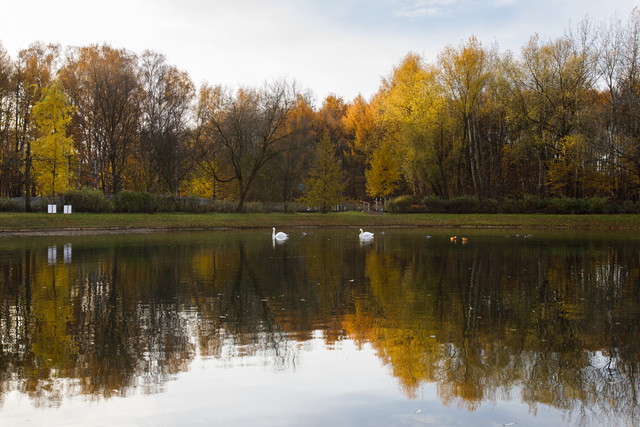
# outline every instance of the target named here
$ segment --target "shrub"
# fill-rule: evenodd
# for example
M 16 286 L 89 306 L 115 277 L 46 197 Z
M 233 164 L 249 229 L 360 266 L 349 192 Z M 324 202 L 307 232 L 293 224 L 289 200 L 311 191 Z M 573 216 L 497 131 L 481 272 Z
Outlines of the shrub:
M 156 196 L 157 212 L 173 212 L 196 213 L 206 213 L 213 210 L 213 204 L 208 199 L 200 198 L 193 196 L 186 197 L 164 196 Z
M 501 212 L 509 214 L 514 213 L 518 213 L 520 209 L 520 208 L 519 204 L 517 200 L 507 198 L 502 201 L 499 208 Z
M 179 201 L 175 197 L 171 196 L 156 196 L 157 212 L 162 212 L 169 213 L 179 211 Z
M 522 213 L 520 214 L 529 213 L 529 214 L 536 213 L 539 209 L 539 201 L 536 196 L 530 195 L 526 195 L 521 199 L 506 199 L 501 203 L 500 208 L 501 212 L 508 213 Z
M 422 203 L 425 207 L 426 211 L 432 213 L 441 213 L 445 211 L 443 199 L 437 196 L 431 195 L 430 196 L 426 196 L 422 199 Z
M 604 198 L 598 197 L 593 197 L 585 199 L 587 203 L 589 207 L 589 213 L 596 214 L 600 214 L 605 213 L 606 209 L 606 205 L 608 204 L 608 200 Z
M 470 213 L 477 212 L 479 205 L 479 201 L 475 197 L 467 196 L 459 197 L 447 200 L 444 203 L 446 210 L 451 213 Z
M 124 191 L 117 194 L 112 200 L 114 212 L 133 213 L 153 213 L 157 210 L 158 206 L 156 199 L 152 194 L 145 192 L 134 192 Z
M 213 211 L 213 205 L 211 201 L 207 199 L 199 198 L 191 196 L 182 200 L 182 211 L 189 213 L 207 213 Z
M 540 199 L 538 203 L 538 212 L 541 213 L 547 213 L 548 207 L 548 199 Z
M 234 213 L 237 206 L 236 202 L 228 200 L 223 200 L 217 199 L 212 202 L 212 211 L 216 212 L 225 213 Z
M 501 207 L 499 202 L 495 199 L 487 199 L 483 201 L 480 204 L 479 210 L 482 212 L 487 213 L 496 213 L 500 212 Z
M 304 211 L 304 206 L 296 202 L 285 202 L 283 206 L 283 212 L 286 213 L 294 213 L 302 211 Z
M 588 214 L 590 211 L 590 206 L 587 198 L 569 198 L 565 200 L 567 200 L 568 208 L 568 213 L 575 214 Z
M 110 211 L 110 204 L 109 199 L 102 194 L 99 190 L 86 187 L 81 190 L 70 190 L 64 193 L 63 196 L 64 204 L 68 205 L 72 205 L 73 212 L 85 212 L 98 213 Z
M 243 206 L 243 212 L 248 213 L 264 213 L 267 211 L 266 210 L 263 204 L 259 202 L 245 202 Z
M 566 210 L 567 205 L 564 199 L 555 197 L 553 198 L 542 199 L 540 206 L 541 210 L 545 213 L 552 214 L 562 214 L 567 213 Z
M 0 212 L 24 212 L 25 210 L 24 204 L 19 200 L 8 198 L 0 198 Z
M 553 214 L 582 214 L 589 213 L 590 208 L 587 199 L 565 198 L 560 198 L 554 197 L 554 198 L 542 200 L 540 204 L 540 210 L 546 213 Z
M 386 209 L 392 212 L 405 212 L 409 210 L 411 206 L 415 201 L 413 197 L 409 195 L 404 195 L 396 198 L 392 201 L 387 202 Z
M 389 212 L 397 212 L 397 208 L 395 200 L 391 200 L 387 201 L 384 207 L 385 210 Z
M 572 207 L 571 212 L 577 214 L 586 214 L 590 213 L 590 209 L 589 200 L 586 198 L 573 198 L 571 207 Z
M 606 214 L 614 214 L 619 210 L 617 206 L 610 202 L 609 202 L 607 203 L 606 203 L 603 209 L 603 213 Z M 635 212 L 628 212 L 631 213 L 637 213 L 637 209 Z M 621 206 L 620 209 L 622 208 Z
M 44 197 L 39 197 L 35 200 L 31 202 L 31 212 L 44 212 L 44 213 L 48 212 L 48 204 L 56 204 L 59 213 L 61 212 L 59 204 L 57 200 Z
M 521 213 L 528 213 L 532 214 L 537 212 L 538 209 L 539 201 L 537 197 L 533 195 L 528 194 L 522 199 L 521 208 Z
M 619 210 L 622 213 L 627 213 L 629 214 L 633 213 L 637 213 L 639 212 L 638 205 L 630 200 L 626 200 L 620 205 Z

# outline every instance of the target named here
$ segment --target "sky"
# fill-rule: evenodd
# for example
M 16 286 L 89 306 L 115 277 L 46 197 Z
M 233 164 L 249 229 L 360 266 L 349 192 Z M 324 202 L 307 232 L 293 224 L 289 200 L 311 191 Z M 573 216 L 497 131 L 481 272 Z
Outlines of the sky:
M 286 78 L 311 91 L 319 102 L 331 93 L 350 101 L 359 94 L 368 99 L 377 92 L 381 82 L 409 51 L 420 54 L 429 62 L 435 62 L 439 51 L 448 45 L 456 47 L 474 35 L 486 48 L 497 42 L 501 51 L 510 50 L 518 54 L 522 46 L 536 33 L 543 41 L 560 37 L 566 29 L 588 17 L 594 21 L 608 20 L 617 14 L 625 23 L 638 0 L 380 0 L 111 0 L 107 2 L 91 0 L 21 0 L 4 3 L 0 17 L 0 41 L 12 58 L 35 41 L 58 43 L 64 47 L 107 43 L 116 48 L 124 48 L 139 54 L 146 50 L 156 51 L 165 55 L 169 63 L 188 73 L 196 85 L 257 86 L 274 79 Z

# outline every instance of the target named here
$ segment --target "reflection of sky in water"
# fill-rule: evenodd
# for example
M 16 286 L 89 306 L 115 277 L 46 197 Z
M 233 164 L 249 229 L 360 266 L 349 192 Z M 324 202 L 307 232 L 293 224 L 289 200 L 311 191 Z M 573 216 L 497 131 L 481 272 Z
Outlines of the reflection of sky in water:
M 476 411 L 447 407 L 438 399 L 434 384 L 423 385 L 416 400 L 407 399 L 392 376 L 368 344 L 358 351 L 351 341 L 342 341 L 336 350 L 328 350 L 320 337 L 304 344 L 297 366 L 285 371 L 278 371 L 267 365 L 261 355 L 225 360 L 196 358 L 189 372 L 178 374 L 174 380 L 165 384 L 163 392 L 149 395 L 139 394 L 99 401 L 88 404 L 82 396 L 75 397 L 62 403 L 58 410 L 34 410 L 29 399 L 14 392 L 8 395 L 0 415 L 0 424 L 4 426 L 186 426 L 209 425 L 232 426 L 414 426 L 498 426 L 516 421 L 518 426 L 562 425 L 560 414 L 540 405 L 534 415 L 525 404 L 517 402 L 484 402 Z

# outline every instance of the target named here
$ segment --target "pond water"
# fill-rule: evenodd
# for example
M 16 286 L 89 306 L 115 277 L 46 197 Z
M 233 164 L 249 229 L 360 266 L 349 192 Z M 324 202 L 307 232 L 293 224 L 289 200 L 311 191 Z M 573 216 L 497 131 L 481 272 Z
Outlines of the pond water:
M 364 244 L 353 229 L 298 229 L 282 244 L 272 241 L 270 231 L 182 232 L 137 235 L 6 238 L 0 240 L 0 426 L 182 426 L 186 425 L 273 426 L 538 426 L 542 425 L 603 426 L 640 425 L 640 237 L 630 233 L 590 233 L 582 231 L 541 231 L 505 230 L 388 229 Z

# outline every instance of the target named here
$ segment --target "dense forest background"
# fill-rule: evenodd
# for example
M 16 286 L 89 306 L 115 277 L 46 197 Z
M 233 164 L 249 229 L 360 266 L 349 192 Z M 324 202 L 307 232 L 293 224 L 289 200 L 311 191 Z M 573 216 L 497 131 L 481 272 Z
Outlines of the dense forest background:
M 536 198 L 597 198 L 638 202 L 640 195 L 640 11 L 636 8 L 626 20 L 615 16 L 602 21 L 583 20 L 555 40 L 533 35 L 519 53 L 500 51 L 497 44 L 487 47 L 473 36 L 458 46 L 445 46 L 432 62 L 410 51 L 382 80 L 378 91 L 369 100 L 359 96 L 350 101 L 332 93 L 318 104 L 312 93 L 286 78 L 270 81 L 259 87 L 230 88 L 203 83 L 198 89 L 186 72 L 169 63 L 163 54 L 149 50 L 139 54 L 105 44 L 65 48 L 38 41 L 12 58 L 0 42 L 0 197 L 25 196 L 28 210 L 31 196 L 55 196 L 73 189 L 92 188 L 108 195 L 132 191 L 233 200 L 240 211 L 246 201 L 289 202 L 305 196 L 323 176 L 316 163 L 328 164 L 324 151 L 327 138 L 340 169 L 335 187 L 343 199 L 356 200 L 411 195 L 418 200 L 430 197 L 445 200 L 469 195 L 479 201 Z

